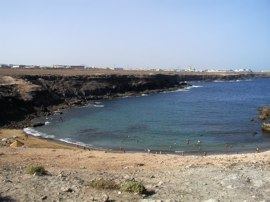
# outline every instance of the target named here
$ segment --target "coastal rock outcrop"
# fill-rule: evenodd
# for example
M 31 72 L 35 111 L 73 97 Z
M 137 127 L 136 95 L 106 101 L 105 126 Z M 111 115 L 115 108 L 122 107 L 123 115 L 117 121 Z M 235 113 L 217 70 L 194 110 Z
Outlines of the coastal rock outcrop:
M 266 132 L 270 133 L 270 124 L 268 123 L 262 123 L 262 129 L 265 133 Z
M 259 119 L 264 120 L 266 120 L 270 118 L 270 106 L 264 106 L 260 108 L 259 111 Z
M 132 95 L 136 94 L 156 92 L 186 87 L 188 84 L 181 79 L 178 75 L 165 75 L 157 74 L 155 75 L 102 75 L 98 76 L 90 75 L 85 76 L 83 75 L 71 76 L 49 75 L 38 76 L 36 75 L 24 75 L 15 77 L 7 76 L 0 76 L 0 126 L 19 127 L 23 127 L 29 124 L 29 120 L 36 116 L 46 114 L 55 111 L 55 106 L 63 108 L 77 105 L 81 105 L 90 100 L 106 99 L 126 95 Z
M 259 118 L 262 122 L 262 126 L 261 127 L 264 132 L 268 132 L 269 134 L 270 130 L 270 122 L 269 124 L 270 118 L 270 106 L 264 106 L 260 108 L 259 111 Z

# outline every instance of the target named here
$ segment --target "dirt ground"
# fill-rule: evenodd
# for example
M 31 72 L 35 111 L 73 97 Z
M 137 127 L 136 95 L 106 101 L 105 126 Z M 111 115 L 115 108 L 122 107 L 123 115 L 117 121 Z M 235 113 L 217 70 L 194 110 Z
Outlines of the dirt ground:
M 0 130 L 1 145 L 0 150 L 0 195 L 2 200 L 17 201 L 107 201 L 193 201 L 270 201 L 270 151 L 257 153 L 241 154 L 198 156 L 184 156 L 168 154 L 126 153 L 86 150 L 72 146 L 38 138 L 25 136 L 21 130 Z M 149 194 L 145 195 L 123 192 L 118 190 L 96 189 L 89 186 L 90 181 L 101 178 L 113 180 L 119 184 L 127 179 L 134 179 L 142 182 L 147 189 Z M 27 174 L 25 169 L 30 165 L 42 165 L 48 171 L 48 175 L 40 176 Z M 13 148 L 3 142 L 12 141 L 16 139 L 23 143 L 22 147 Z

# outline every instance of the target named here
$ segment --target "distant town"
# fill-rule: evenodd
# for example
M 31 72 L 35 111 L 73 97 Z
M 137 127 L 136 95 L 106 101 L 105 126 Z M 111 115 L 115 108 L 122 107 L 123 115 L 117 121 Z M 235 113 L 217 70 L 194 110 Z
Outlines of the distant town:
M 184 69 L 178 68 L 168 68 L 164 69 L 160 68 L 151 68 L 147 69 L 143 68 L 132 68 L 112 67 L 98 67 L 82 65 L 50 65 L 52 66 L 46 65 L 35 65 L 15 64 L 0 64 L 0 68 L 4 68 L 21 69 L 76 69 L 80 70 L 95 69 L 105 69 L 118 71 L 123 70 L 129 70 L 152 71 L 160 71 L 179 72 L 251 72 L 253 71 L 249 68 L 231 69 L 222 70 L 212 69 L 199 70 L 195 68 L 191 67 L 185 68 Z

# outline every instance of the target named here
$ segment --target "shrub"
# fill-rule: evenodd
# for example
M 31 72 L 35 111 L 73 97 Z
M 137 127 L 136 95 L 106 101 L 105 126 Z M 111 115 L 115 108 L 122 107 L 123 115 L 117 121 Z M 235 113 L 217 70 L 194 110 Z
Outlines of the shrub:
M 46 171 L 44 167 L 40 165 L 31 165 L 27 167 L 27 173 L 33 175 L 33 174 L 40 175 L 45 175 L 46 173 Z
M 102 179 L 96 179 L 91 181 L 90 184 L 91 187 L 99 189 L 119 189 L 119 185 L 112 180 L 109 180 L 101 178 Z
M 134 193 L 142 194 L 146 192 L 146 189 L 142 183 L 137 181 L 133 179 L 131 180 L 127 180 L 121 184 L 121 190 L 124 191 Z

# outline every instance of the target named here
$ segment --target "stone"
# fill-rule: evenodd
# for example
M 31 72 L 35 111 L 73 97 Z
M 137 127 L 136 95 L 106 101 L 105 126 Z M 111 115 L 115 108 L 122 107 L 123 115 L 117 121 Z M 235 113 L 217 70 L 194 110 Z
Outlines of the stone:
M 36 122 L 38 123 L 34 123 L 33 122 L 32 127 L 37 127 L 44 126 L 46 124 L 42 122 Z
M 218 200 L 216 199 L 209 199 L 207 200 L 202 201 L 204 202 L 218 202 Z
M 8 183 L 12 183 L 12 181 L 8 179 L 4 179 L 3 182 Z
M 161 186 L 163 183 L 161 180 L 158 184 L 158 186 Z
M 5 142 L 9 139 L 5 138 L 4 138 L 0 141 Z
M 10 143 L 10 147 L 16 148 L 17 147 L 21 147 L 25 144 L 24 143 L 18 140 L 15 140 L 11 145 Z
M 72 188 L 68 187 L 69 188 L 65 187 L 63 187 L 62 186 L 61 191 L 70 193 L 74 191 Z
M 108 202 L 109 200 L 109 196 L 106 194 L 105 193 L 102 197 L 102 201 L 104 202 Z

